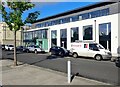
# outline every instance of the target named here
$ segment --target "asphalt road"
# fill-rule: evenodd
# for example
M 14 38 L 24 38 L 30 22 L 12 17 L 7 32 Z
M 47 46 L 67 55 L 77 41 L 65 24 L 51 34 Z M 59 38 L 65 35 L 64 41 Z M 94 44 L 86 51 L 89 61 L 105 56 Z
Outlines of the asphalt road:
M 65 72 L 66 74 L 67 70 L 67 61 L 70 60 L 71 60 L 72 68 L 72 74 L 78 74 L 76 75 L 81 76 L 97 80 L 102 81 L 108 83 L 110 83 L 114 85 L 120 85 L 120 77 L 119 72 L 120 74 L 120 68 L 116 67 L 115 63 L 113 62 L 111 62 L 107 60 L 97 61 L 93 59 L 83 58 L 79 58 L 75 59 L 71 57 L 67 57 L 63 58 L 54 56 L 49 56 L 48 54 L 38 53 L 40 54 L 28 53 L 22 53 L 18 52 L 17 55 L 18 61 L 25 63 L 27 63 L 33 65 L 42 67 L 47 68 L 58 71 Z M 13 59 L 13 52 L 11 51 L 3 51 L 2 53 L 2 57 L 3 59 L 7 58 L 9 59 Z

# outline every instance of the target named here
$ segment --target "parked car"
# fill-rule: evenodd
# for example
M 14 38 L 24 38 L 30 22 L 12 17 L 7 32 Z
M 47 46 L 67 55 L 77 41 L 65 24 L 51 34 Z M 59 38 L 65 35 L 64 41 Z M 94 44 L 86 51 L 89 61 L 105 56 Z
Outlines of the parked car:
M 23 46 L 20 46 L 16 47 L 17 52 L 18 51 L 25 52 L 29 52 L 29 49 L 27 47 Z
M 115 63 L 117 67 L 120 67 L 120 57 L 118 57 L 117 59 L 116 57 Z
M 40 52 L 44 52 L 44 51 L 40 46 L 32 45 L 30 46 L 28 46 L 29 52 L 33 52 L 36 53 Z
M 77 42 L 79 43 L 76 42 L 71 44 L 71 50 L 70 51 L 75 59 L 76 57 L 81 56 L 89 57 L 93 58 L 97 60 L 106 59 L 111 59 L 112 55 L 110 51 L 105 49 L 103 46 L 98 43 L 90 42 L 86 43 L 88 42 Z
M 54 47 L 51 47 L 49 51 L 50 53 L 50 55 L 56 55 L 64 57 L 62 56 L 68 56 L 69 55 L 69 51 L 66 49 L 62 47 L 56 46 L 52 46 Z
M 5 51 L 5 45 L 3 44 L 1 46 L 3 51 L 4 49 Z
M 5 50 L 14 50 L 14 46 L 12 45 L 5 45 Z

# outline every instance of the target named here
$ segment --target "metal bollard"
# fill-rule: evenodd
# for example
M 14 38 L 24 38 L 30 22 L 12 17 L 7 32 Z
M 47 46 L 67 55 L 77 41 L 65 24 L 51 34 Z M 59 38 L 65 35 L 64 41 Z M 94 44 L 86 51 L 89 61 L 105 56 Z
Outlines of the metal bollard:
M 68 83 L 72 82 L 71 81 L 71 62 L 72 61 L 68 60 L 67 64 L 68 68 L 67 66 L 68 70 Z

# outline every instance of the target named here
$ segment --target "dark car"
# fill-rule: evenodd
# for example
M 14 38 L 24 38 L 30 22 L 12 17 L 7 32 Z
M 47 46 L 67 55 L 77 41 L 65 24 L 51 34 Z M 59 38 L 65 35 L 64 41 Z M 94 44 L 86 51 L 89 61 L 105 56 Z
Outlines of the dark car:
M 29 49 L 27 47 L 23 46 L 19 46 L 15 49 L 18 51 L 25 52 L 29 52 Z
M 62 47 L 56 46 L 52 46 L 54 47 L 51 47 L 49 51 L 51 55 L 56 55 L 64 57 L 62 56 L 68 56 L 69 55 L 69 51 L 66 49 Z
M 4 44 L 0 45 L 2 46 L 2 50 L 5 50 L 5 45 Z
M 116 57 L 115 63 L 117 67 L 120 67 L 120 57 L 118 57 L 117 59 Z

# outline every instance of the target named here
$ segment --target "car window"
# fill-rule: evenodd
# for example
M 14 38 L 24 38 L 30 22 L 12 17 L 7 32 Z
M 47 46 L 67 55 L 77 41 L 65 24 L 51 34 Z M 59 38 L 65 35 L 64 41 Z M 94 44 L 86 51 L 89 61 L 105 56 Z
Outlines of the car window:
M 59 47 L 57 47 L 57 49 L 62 49 Z
M 67 52 L 67 48 L 66 50 L 63 46 L 62 49 L 66 52 Z
M 9 45 L 9 47 L 15 47 L 13 45 Z
M 30 47 L 34 47 L 34 45 L 30 45 L 32 46 L 28 46 Z
M 33 46 L 36 48 L 41 48 L 38 46 Z
M 91 50 L 95 49 L 98 49 L 97 44 L 89 44 L 89 49 L 93 49 Z
M 23 46 L 19 46 L 22 48 L 23 48 Z
M 54 47 L 56 46 L 52 47 L 52 49 L 58 49 L 58 47 Z

